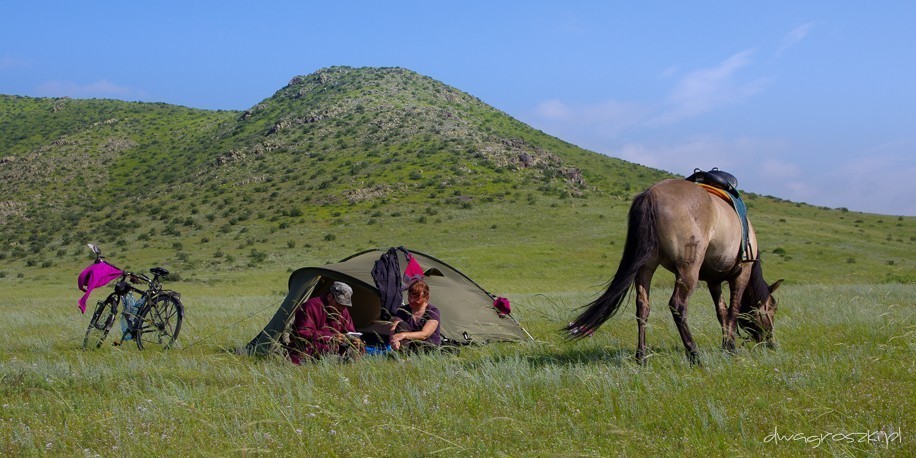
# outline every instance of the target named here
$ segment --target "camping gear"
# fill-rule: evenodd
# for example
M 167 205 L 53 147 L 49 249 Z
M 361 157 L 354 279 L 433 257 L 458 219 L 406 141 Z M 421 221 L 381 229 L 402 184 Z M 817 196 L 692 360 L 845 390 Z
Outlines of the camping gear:
M 396 262 L 388 263 L 388 275 L 397 277 L 397 282 L 385 281 L 389 290 L 397 288 L 400 299 L 398 306 L 406 302 L 403 289 L 404 276 L 399 267 L 411 265 L 408 253 L 424 271 L 423 280 L 430 286 L 431 300 L 441 311 L 440 332 L 445 343 L 456 344 L 483 343 L 499 341 L 518 341 L 526 339 L 526 331 L 513 319 L 501 318 L 492 304 L 496 298 L 455 268 L 436 258 L 416 251 L 395 249 Z M 327 293 L 333 281 L 341 281 L 353 287 L 352 306 L 349 310 L 357 331 L 363 332 L 368 338 L 369 329 L 378 328 L 378 321 L 382 316 L 383 302 L 373 274 L 378 260 L 392 251 L 375 249 L 360 252 L 333 264 L 298 269 L 289 276 L 289 292 L 277 311 L 265 327 L 244 349 L 249 354 L 263 354 L 282 349 L 282 337 L 294 315 L 295 308 L 309 298 Z

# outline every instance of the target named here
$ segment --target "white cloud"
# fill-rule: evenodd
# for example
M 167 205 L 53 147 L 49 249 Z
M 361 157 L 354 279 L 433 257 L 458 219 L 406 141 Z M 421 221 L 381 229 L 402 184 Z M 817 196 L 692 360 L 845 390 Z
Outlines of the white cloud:
M 859 151 L 850 151 L 827 140 L 820 141 L 703 135 L 678 136 L 676 124 L 745 100 L 764 91 L 767 80 L 742 77 L 742 71 L 748 71 L 754 64 L 754 51 L 749 49 L 730 56 L 713 66 L 683 73 L 678 67 L 670 67 L 657 76 L 658 80 L 674 82 L 667 96 L 641 102 L 613 100 L 590 104 L 573 104 L 557 99 L 543 101 L 530 116 L 530 124 L 586 148 L 637 163 L 683 175 L 691 173 L 694 168 L 708 169 L 716 167 L 735 174 L 742 190 L 814 205 L 895 215 L 916 216 L 916 154 L 916 138 L 890 142 Z M 785 52 L 809 38 L 815 24 L 807 23 L 795 28 L 783 38 L 776 55 Z
M 716 167 L 725 170 L 732 169 L 733 160 L 729 159 L 729 149 L 721 140 L 710 138 L 693 138 L 681 142 L 665 144 L 629 143 L 613 154 L 626 160 L 675 173 L 690 174 L 696 167 L 706 170 Z
M 636 131 L 650 131 L 687 119 L 698 116 L 730 104 L 739 102 L 761 91 L 764 85 L 763 81 L 740 82 L 736 76 L 739 70 L 750 65 L 753 51 L 745 50 L 729 57 L 714 67 L 696 70 L 685 75 L 677 81 L 664 101 L 647 103 L 634 101 L 610 100 L 589 104 L 572 104 L 559 99 L 545 100 L 537 104 L 528 117 L 529 123 L 544 131 L 575 142 L 584 147 L 607 152 L 609 144 L 614 143 L 623 133 L 632 134 Z M 658 77 L 662 79 L 673 78 L 678 71 L 678 67 L 669 67 Z
M 794 29 L 784 36 L 775 54 L 776 58 L 780 57 L 784 52 L 803 41 L 811 31 L 814 26 L 814 22 L 809 22 Z
M 84 85 L 79 84 L 67 81 L 49 81 L 37 86 L 36 91 L 39 96 L 54 97 L 67 96 L 77 98 L 107 98 L 130 99 L 141 99 L 146 97 L 146 94 L 142 91 L 112 83 L 106 80 L 101 80 L 96 82 Z
M 565 121 L 569 119 L 572 113 L 571 109 L 561 101 L 556 99 L 550 99 L 552 100 L 541 101 L 535 108 L 535 115 L 544 119 L 554 121 Z
M 578 142 L 583 147 L 598 150 L 623 132 L 639 124 L 649 113 L 648 107 L 638 103 L 609 100 L 593 104 L 569 104 L 557 99 L 550 99 L 539 103 L 525 121 L 539 129 L 565 139 Z
M 773 158 L 763 160 L 760 170 L 761 177 L 769 179 L 785 179 L 798 177 L 801 173 L 800 167 L 796 164 Z
M 854 210 L 876 212 L 893 215 L 916 216 L 916 182 L 913 178 L 916 174 L 916 162 L 911 153 L 916 147 L 915 141 L 892 143 L 874 148 L 851 160 L 842 162 L 824 172 L 819 181 L 823 188 L 823 198 L 827 205 L 834 207 L 842 206 Z
M 670 66 L 661 72 L 658 76 L 659 79 L 665 79 L 670 78 L 676 75 L 679 71 L 680 70 L 678 66 Z
M 649 124 L 656 126 L 666 125 L 685 119 L 692 118 L 729 104 L 736 103 L 760 92 L 766 82 L 760 80 L 743 83 L 737 81 L 736 75 L 738 71 L 752 63 L 753 50 L 745 50 L 731 56 L 714 67 L 696 70 L 680 79 L 669 95 L 662 112 L 651 120 Z

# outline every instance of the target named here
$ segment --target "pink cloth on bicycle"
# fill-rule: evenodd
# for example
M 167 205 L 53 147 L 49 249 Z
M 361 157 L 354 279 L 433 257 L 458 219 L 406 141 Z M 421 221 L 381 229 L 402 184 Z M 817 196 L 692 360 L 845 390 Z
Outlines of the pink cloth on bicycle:
M 78 277 L 78 286 L 80 290 L 85 292 L 78 302 L 81 313 L 85 313 L 86 303 L 93 289 L 104 286 L 122 274 L 121 270 L 104 262 L 98 262 L 89 266 L 80 273 Z

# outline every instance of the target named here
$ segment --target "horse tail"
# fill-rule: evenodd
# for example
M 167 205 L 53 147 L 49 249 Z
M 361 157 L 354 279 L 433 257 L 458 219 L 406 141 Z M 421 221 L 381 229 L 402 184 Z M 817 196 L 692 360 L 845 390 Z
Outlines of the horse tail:
M 618 311 L 633 283 L 638 272 L 657 251 L 658 243 L 656 224 L 656 203 L 653 194 L 648 190 L 635 197 L 628 214 L 628 227 L 625 246 L 618 268 L 607 289 L 599 298 L 585 306 L 585 310 L 571 323 L 564 328 L 572 339 L 582 338 L 589 335 Z

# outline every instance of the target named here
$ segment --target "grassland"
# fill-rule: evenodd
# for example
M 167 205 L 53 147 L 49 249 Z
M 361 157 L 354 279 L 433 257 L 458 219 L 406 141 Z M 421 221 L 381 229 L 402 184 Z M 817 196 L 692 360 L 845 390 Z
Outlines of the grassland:
M 573 308 L 591 297 L 581 292 L 512 295 L 517 316 L 537 339 L 532 342 L 463 349 L 460 354 L 393 359 L 373 357 L 346 364 L 328 362 L 298 367 L 278 358 L 254 358 L 232 354 L 258 332 L 282 297 L 229 295 L 206 288 L 188 288 L 189 313 L 180 347 L 171 352 L 141 352 L 129 345 L 84 352 L 78 348 L 86 320 L 73 316 L 73 294 L 54 289 L 0 299 L 4 317 L 0 330 L 0 395 L 0 453 L 7 455 L 241 455 L 264 454 L 346 456 L 460 455 L 465 456 L 673 456 L 738 456 L 831 454 L 845 456 L 912 456 L 914 449 L 914 302 L 914 285 L 784 286 L 777 331 L 779 348 L 774 351 L 744 347 L 737 356 L 725 356 L 718 348 L 718 326 L 705 296 L 697 296 L 691 318 L 704 365 L 697 369 L 686 362 L 677 333 L 664 306 L 650 317 L 651 361 L 643 368 L 632 363 L 636 324 L 626 315 L 615 319 L 586 341 L 568 344 L 556 331 Z

